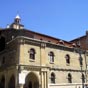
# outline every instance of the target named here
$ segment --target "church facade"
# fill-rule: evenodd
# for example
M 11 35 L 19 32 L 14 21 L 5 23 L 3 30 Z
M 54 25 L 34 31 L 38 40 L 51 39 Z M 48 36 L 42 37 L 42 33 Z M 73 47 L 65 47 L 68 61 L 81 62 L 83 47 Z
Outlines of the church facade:
M 23 25 L 20 24 L 20 17 L 18 16 L 17 15 L 13 23 L 6 28 L 0 30 L 0 88 L 83 88 L 87 86 L 87 79 L 88 81 L 87 72 L 87 64 L 88 60 L 87 50 L 82 48 L 77 44 L 73 42 L 69 42 L 59 39 L 46 35 L 31 31 L 32 30 L 26 30 Z

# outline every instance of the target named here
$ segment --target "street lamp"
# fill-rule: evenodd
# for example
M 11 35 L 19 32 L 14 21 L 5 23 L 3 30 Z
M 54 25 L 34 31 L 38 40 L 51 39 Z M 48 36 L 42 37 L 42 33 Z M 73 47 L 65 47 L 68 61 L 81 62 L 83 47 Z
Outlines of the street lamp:
M 82 88 L 84 88 L 84 77 L 82 69 L 83 63 L 83 59 L 81 55 L 82 50 L 79 49 L 79 62 L 81 69 L 82 82 Z

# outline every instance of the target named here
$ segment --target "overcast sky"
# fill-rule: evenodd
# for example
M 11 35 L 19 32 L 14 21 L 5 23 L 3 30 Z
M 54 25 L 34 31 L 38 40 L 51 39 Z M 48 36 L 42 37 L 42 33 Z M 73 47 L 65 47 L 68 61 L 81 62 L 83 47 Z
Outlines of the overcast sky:
M 86 31 L 88 28 L 88 0 L 0 0 L 0 27 L 4 27 L 4 28 L 8 25 L 6 24 L 11 24 L 13 22 L 16 15 L 19 14 L 21 18 L 21 22 L 24 26 L 27 29 L 44 34 L 48 35 L 68 41 L 84 35 L 85 35 Z

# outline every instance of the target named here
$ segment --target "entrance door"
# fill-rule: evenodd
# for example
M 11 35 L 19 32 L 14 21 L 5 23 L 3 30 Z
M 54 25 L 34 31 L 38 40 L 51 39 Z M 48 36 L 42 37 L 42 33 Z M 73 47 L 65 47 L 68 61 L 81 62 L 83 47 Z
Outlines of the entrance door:
M 13 74 L 12 77 L 10 79 L 8 86 L 8 88 L 15 88 L 15 78 Z
M 32 88 L 32 82 L 30 80 L 28 87 L 28 88 Z
M 28 74 L 25 80 L 25 87 L 23 88 L 39 88 L 39 81 L 37 75 L 34 73 L 32 72 Z
M 5 88 L 5 77 L 3 75 L 0 83 L 0 88 Z

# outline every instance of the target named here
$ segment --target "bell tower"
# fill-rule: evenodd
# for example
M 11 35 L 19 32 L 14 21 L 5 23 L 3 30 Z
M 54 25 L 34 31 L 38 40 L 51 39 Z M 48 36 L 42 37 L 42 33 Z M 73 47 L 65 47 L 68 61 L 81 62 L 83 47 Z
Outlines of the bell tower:
M 17 30 L 22 29 L 24 28 L 24 25 L 20 24 L 21 19 L 19 15 L 17 15 L 14 20 L 14 21 L 10 26 L 10 28 L 19 29 Z
M 18 15 L 17 15 L 14 20 L 15 23 L 19 24 L 21 20 L 20 16 Z

